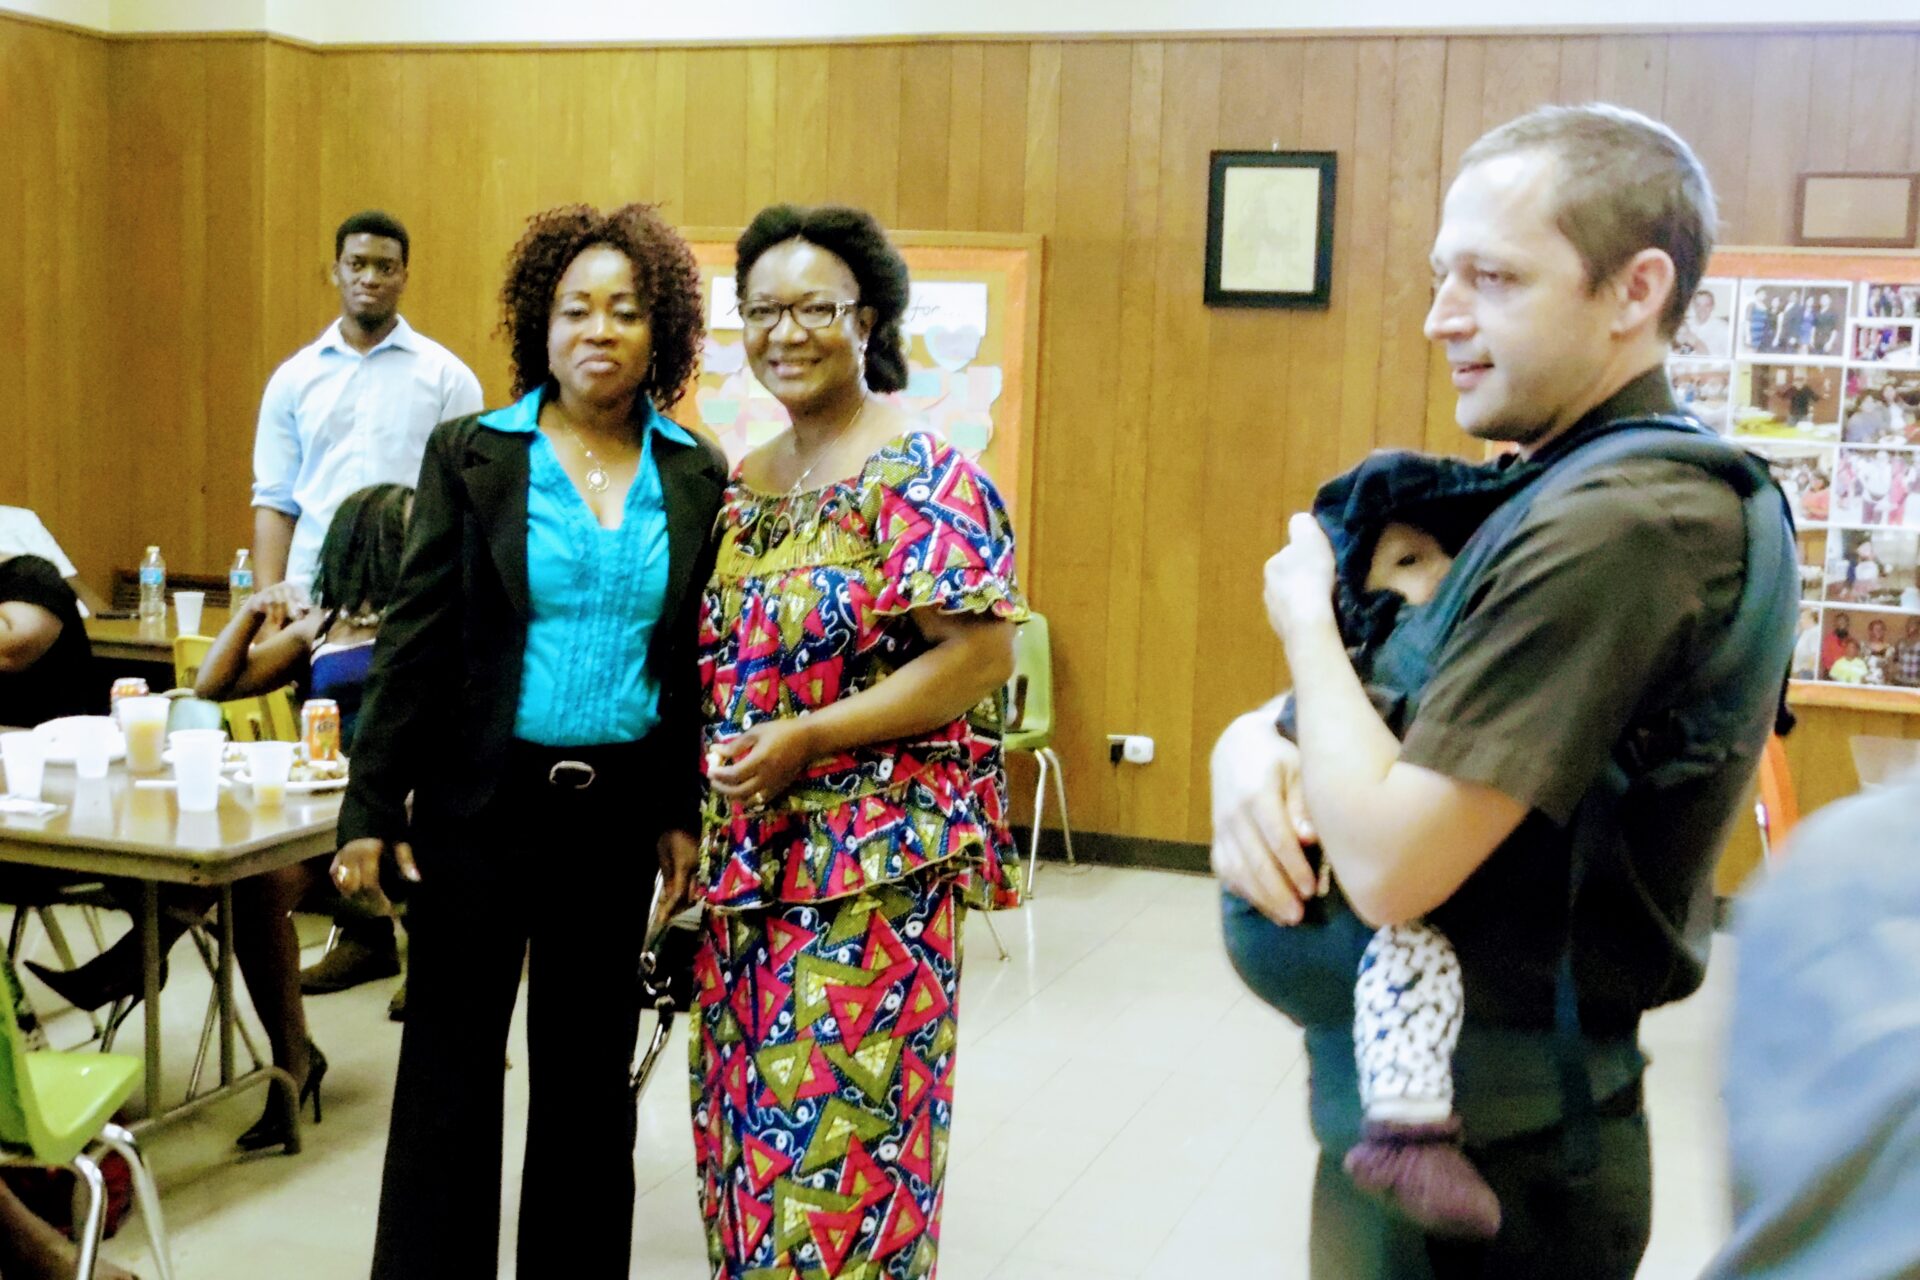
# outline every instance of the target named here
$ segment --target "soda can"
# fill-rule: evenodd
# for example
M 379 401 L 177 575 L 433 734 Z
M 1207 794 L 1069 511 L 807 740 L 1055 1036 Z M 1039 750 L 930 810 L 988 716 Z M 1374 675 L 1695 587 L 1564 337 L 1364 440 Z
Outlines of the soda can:
M 341 717 L 337 701 L 330 699 L 310 699 L 303 704 L 301 712 L 302 738 L 308 761 L 338 760 L 341 755 Z
M 138 696 L 148 696 L 150 692 L 148 683 L 143 677 L 120 677 L 114 680 L 110 688 L 110 711 L 124 698 Z

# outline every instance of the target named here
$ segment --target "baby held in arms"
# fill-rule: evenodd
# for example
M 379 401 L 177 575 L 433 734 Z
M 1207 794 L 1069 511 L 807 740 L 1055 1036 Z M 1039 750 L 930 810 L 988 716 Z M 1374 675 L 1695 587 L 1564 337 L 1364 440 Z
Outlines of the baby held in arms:
M 1432 1235 L 1491 1239 L 1501 1222 L 1499 1200 L 1461 1148 L 1461 1125 L 1453 1110 L 1452 1056 L 1463 1024 L 1464 996 L 1460 964 L 1445 934 L 1422 920 L 1376 930 L 1361 959 L 1355 993 L 1354 1046 L 1364 1119 L 1362 1140 L 1347 1155 L 1344 1168 L 1361 1188 L 1386 1199 Z M 1349 547 L 1338 592 L 1340 627 L 1357 672 L 1390 730 L 1398 737 L 1406 730 L 1405 700 L 1371 683 L 1374 656 L 1409 608 L 1429 603 L 1440 588 L 1460 547 L 1492 504 L 1482 492 L 1457 501 L 1433 500 L 1397 506 L 1348 505 L 1344 528 L 1329 532 Z M 1292 697 L 1284 701 L 1277 728 L 1290 740 L 1296 738 Z M 1320 896 L 1332 890 L 1332 869 L 1320 859 Z M 1405 460 L 1417 472 L 1422 458 Z

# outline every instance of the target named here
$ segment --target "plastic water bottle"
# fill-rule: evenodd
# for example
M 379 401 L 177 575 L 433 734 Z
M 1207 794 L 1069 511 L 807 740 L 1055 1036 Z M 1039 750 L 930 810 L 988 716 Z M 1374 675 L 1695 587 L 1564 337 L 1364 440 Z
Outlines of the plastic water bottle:
M 164 625 L 166 614 L 166 572 L 165 563 L 157 546 L 148 546 L 139 567 L 139 595 L 138 616 L 142 624 L 156 623 Z
M 229 574 L 229 612 L 237 616 L 253 592 L 254 574 L 249 549 L 240 547 L 236 552 Z

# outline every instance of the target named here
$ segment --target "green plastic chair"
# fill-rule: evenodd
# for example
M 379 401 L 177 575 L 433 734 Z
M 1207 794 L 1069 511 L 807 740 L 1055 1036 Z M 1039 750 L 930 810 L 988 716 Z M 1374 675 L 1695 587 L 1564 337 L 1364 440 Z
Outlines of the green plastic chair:
M 1006 752 L 1029 752 L 1035 757 L 1038 769 L 1027 878 L 1027 893 L 1033 894 L 1048 779 L 1053 778 L 1068 864 L 1075 865 L 1062 763 L 1051 745 L 1053 734 L 1053 704 L 1050 637 L 1046 617 L 1036 612 L 1016 628 L 1014 647 L 1014 673 L 1008 685 L 1009 717 L 1003 744 Z
M 104 1228 L 106 1201 L 103 1176 L 88 1151 L 97 1144 L 119 1153 L 131 1167 L 138 1201 L 160 1280 L 173 1280 L 158 1193 L 129 1131 L 111 1121 L 114 1114 L 140 1083 L 143 1067 L 137 1057 L 100 1053 L 29 1051 L 18 1014 L 24 1007 L 22 992 L 10 965 L 0 965 L 5 980 L 0 1002 L 0 1162 L 71 1168 L 88 1188 L 88 1209 L 84 1225 L 76 1234 L 78 1253 L 77 1278 L 91 1280 Z

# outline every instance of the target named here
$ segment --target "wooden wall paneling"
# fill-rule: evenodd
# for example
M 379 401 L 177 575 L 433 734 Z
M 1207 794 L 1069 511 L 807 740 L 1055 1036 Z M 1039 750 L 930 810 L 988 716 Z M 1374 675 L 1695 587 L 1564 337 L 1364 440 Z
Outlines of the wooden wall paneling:
M 1137 693 L 1132 731 L 1152 734 L 1158 742 L 1156 763 L 1137 772 L 1132 788 L 1142 836 L 1192 840 L 1202 802 L 1192 794 L 1193 756 L 1207 747 L 1190 739 L 1197 671 L 1220 669 L 1200 654 L 1211 651 L 1211 605 L 1196 589 L 1210 548 L 1204 544 L 1204 514 L 1213 497 L 1205 491 L 1209 452 L 1229 444 L 1206 423 L 1211 362 L 1209 322 L 1202 300 L 1209 151 L 1219 128 L 1224 49 L 1219 42 L 1177 42 L 1166 45 L 1163 84 L 1178 88 L 1163 94 L 1159 228 L 1154 269 L 1156 294 L 1147 444 L 1151 472 L 1135 516 L 1145 528 Z M 1103 745 L 1090 753 L 1098 762 Z M 1085 162 L 1077 153 L 1073 169 Z
M 118 193 L 111 236 L 116 247 L 117 299 L 125 341 L 115 411 L 125 423 L 138 425 L 128 438 L 140 441 L 132 543 L 112 549 L 113 564 L 130 566 L 138 562 L 141 544 L 158 543 L 172 568 L 198 569 L 200 547 L 189 544 L 190 532 L 203 531 L 204 499 L 195 492 L 150 483 L 160 467 L 179 475 L 206 475 L 188 468 L 204 459 L 207 346 L 201 301 L 206 279 L 205 192 L 207 150 L 205 44 L 115 44 L 109 50 L 115 122 L 111 180 Z M 243 279 L 251 264 L 238 260 L 231 265 L 235 279 Z
M 898 152 L 894 160 L 897 177 L 897 218 L 902 228 L 939 229 L 947 227 L 953 97 L 953 49 L 944 44 L 918 44 L 907 47 L 902 53 L 900 82 L 897 93 L 902 108 Z
M 1915 104 L 1914 75 L 1920 59 L 1920 36 L 1891 32 L 1853 36 L 1852 66 L 1847 87 L 1849 106 L 1847 168 L 1859 172 L 1888 167 L 1890 158 L 1906 155 L 1911 146 Z
M 677 220 L 683 225 L 732 226 L 745 222 L 747 137 L 747 52 L 740 48 L 698 50 L 690 54 L 687 101 L 698 106 L 686 113 L 685 162 L 687 189 L 683 213 Z
M 588 187 L 606 175 L 597 158 L 606 155 L 603 130 L 599 152 L 591 152 L 586 135 L 590 127 L 588 103 L 595 96 L 580 74 L 583 51 L 558 51 L 537 59 L 534 69 L 534 93 L 522 106 L 539 133 L 540 145 L 523 158 L 533 169 L 535 204 L 543 208 L 579 203 L 599 203 Z M 604 125 L 604 115 L 595 110 L 593 117 Z
M 1063 692 L 1057 743 L 1070 775 L 1092 780 L 1104 761 L 1093 746 L 1112 724 L 1095 663 L 1082 667 L 1063 656 L 1077 651 L 1097 652 L 1113 510 L 1113 449 L 1108 425 L 1115 411 L 1114 369 L 1128 355 L 1115 347 L 1121 292 L 1118 262 L 1125 229 L 1126 151 L 1095 141 L 1127 116 L 1130 96 L 1130 50 L 1108 44 L 1051 45 L 1028 100 L 1029 116 L 1045 119 L 1032 133 L 1027 155 L 1028 227 L 1046 236 L 1046 272 L 1054 288 L 1043 311 L 1041 402 L 1049 419 L 1084 424 L 1085 430 L 1037 434 L 1033 454 L 1036 472 L 1064 477 L 1052 487 L 1029 487 L 1029 565 L 1043 552 L 1049 566 L 1028 584 L 1034 606 L 1048 616 L 1054 641 L 1054 686 Z
M 1772 37 L 1757 42 L 1747 123 L 1746 191 L 1741 202 L 1742 222 L 1737 227 L 1723 221 L 1720 239 L 1728 243 L 1791 244 L 1796 196 L 1796 178 L 1806 151 L 1812 89 L 1814 42 L 1806 37 Z M 1720 191 L 1726 186 L 1720 175 L 1710 173 Z
M 1350 157 L 1345 206 L 1337 216 L 1345 236 L 1346 291 L 1343 305 L 1343 389 L 1339 422 L 1339 455 L 1336 469 L 1352 465 L 1365 455 L 1377 439 L 1388 215 L 1390 198 L 1388 161 L 1393 145 L 1394 41 L 1369 40 L 1353 42 L 1355 82 L 1368 88 L 1358 95 L 1352 146 L 1341 153 Z
M 0 378 L 11 391 L 0 422 L 9 446 L 0 452 L 0 502 L 34 509 L 84 575 L 100 583 L 122 541 L 133 473 L 110 396 L 112 355 L 101 348 L 113 338 L 112 243 L 107 232 L 109 136 L 107 43 L 92 36 L 9 19 L 0 23 L 0 168 L 8 176 L 0 192 L 0 276 L 12 293 L 0 316 Z
M 1064 288 L 1059 242 L 1055 237 L 1058 197 L 1061 55 L 1059 44 L 1030 45 L 1018 118 L 1009 111 L 1001 118 L 1020 148 L 1003 151 L 996 159 L 1017 166 L 1019 200 L 1016 228 L 1049 238 L 1042 273 L 1043 281 L 1037 419 L 1043 423 L 1056 417 L 1056 402 L 1065 402 L 1063 383 L 1071 356 L 1054 354 L 1058 346 L 1070 340 L 1064 318 L 1072 316 L 1071 290 Z M 1062 727 L 1056 746 L 1064 761 L 1075 762 L 1074 747 L 1087 736 L 1086 721 L 1098 722 L 1103 708 L 1089 702 L 1091 684 L 1074 679 L 1069 654 L 1075 652 L 1073 620 L 1054 607 L 1048 594 L 1053 574 L 1041 558 L 1051 513 L 1047 491 L 1037 483 L 1026 490 L 1033 508 L 1027 522 L 1029 577 L 1025 588 L 1032 606 L 1053 619 L 1058 616 L 1066 631 L 1051 629 L 1052 671 L 1056 694 L 1056 722 Z M 1042 425 L 1034 450 L 1037 474 L 1047 433 Z M 1012 782 L 1018 791 L 1028 790 L 1017 771 Z M 1016 809 L 1016 820 L 1031 821 L 1031 812 Z M 1074 545 L 1070 536 L 1059 543 L 1063 552 Z M 1104 817 L 1096 808 L 1088 820 L 1099 823 Z M 1085 777 L 1085 766 L 1075 771 Z
M 661 49 L 656 55 L 654 87 L 655 105 L 652 117 L 654 136 L 654 160 L 652 201 L 661 205 L 669 221 L 688 225 L 686 194 L 686 123 L 689 106 L 687 99 L 689 51 L 684 49 Z
M 1569 36 L 1559 39 L 1560 65 L 1558 79 L 1559 98 L 1563 102 L 1576 105 L 1591 102 L 1598 98 L 1599 58 L 1603 38 L 1587 36 Z
M 826 134 L 830 201 L 864 207 L 889 228 L 898 226 L 898 182 L 895 169 L 901 143 L 901 69 L 904 51 L 900 45 L 836 45 L 829 50 L 830 86 Z
M 582 88 L 580 107 L 582 118 L 578 128 L 581 164 L 576 181 L 587 202 L 603 208 L 616 207 L 639 198 L 633 188 L 622 179 L 618 158 L 632 147 L 641 122 L 621 108 L 612 95 L 624 51 L 608 49 L 573 50 L 569 65 Z M 744 114 L 744 100 L 737 108 Z
M 997 42 L 986 47 L 983 58 L 983 108 L 981 128 L 981 195 L 978 230 L 1016 231 L 1023 230 L 1025 201 L 1025 154 L 1027 143 L 1027 108 L 1031 77 L 1032 45 Z
M 1813 64 L 1805 132 L 1806 149 L 1797 172 L 1842 170 L 1848 166 L 1849 150 L 1852 61 L 1855 48 L 1852 36 L 1822 33 L 1813 37 Z M 1759 97 L 1760 107 L 1756 114 L 1776 110 L 1763 93 Z
M 108 210 L 113 200 L 107 170 L 110 123 L 107 55 L 102 42 L 68 33 L 46 32 L 60 37 L 51 45 L 55 92 L 46 96 L 60 103 L 48 167 L 14 169 L 31 222 L 52 226 L 47 249 L 58 264 L 54 297 L 20 301 L 20 306 L 53 342 L 39 349 L 54 358 L 7 385 L 26 388 L 37 382 L 55 398 L 48 411 L 27 421 L 55 427 L 50 438 L 34 431 L 28 505 L 39 511 L 79 570 L 93 581 L 103 583 L 112 548 L 127 542 L 127 497 L 135 484 L 132 456 L 114 440 L 120 425 L 110 415 L 111 403 L 100 350 L 89 340 L 73 341 L 78 320 L 89 338 L 98 338 L 110 320 L 114 265 L 108 240 Z M 53 201 L 42 203 L 33 190 L 35 177 L 54 181 Z
M 1499 37 L 1485 41 L 1485 57 L 1488 70 L 1482 85 L 1481 131 L 1489 130 L 1538 106 L 1560 100 L 1560 41 L 1551 37 Z
M 1289 510 L 1305 509 L 1317 485 L 1340 470 L 1342 405 L 1348 389 L 1343 367 L 1345 309 L 1357 286 L 1353 271 L 1355 186 L 1362 163 L 1356 148 L 1355 126 L 1359 95 L 1356 42 L 1344 40 L 1313 41 L 1306 44 L 1303 60 L 1299 147 L 1306 150 L 1330 150 L 1351 160 L 1341 166 L 1336 202 L 1335 263 L 1331 307 L 1327 312 L 1303 314 L 1290 347 L 1289 428 L 1286 489 Z
M 1433 224 L 1437 233 L 1446 193 L 1458 171 L 1461 156 L 1482 133 L 1481 121 L 1487 53 L 1486 42 L 1474 39 L 1448 39 L 1441 110 L 1441 147 L 1434 202 Z M 1468 447 L 1455 418 L 1456 396 L 1442 349 L 1428 343 L 1425 448 L 1458 454 Z M 1426 295 L 1422 302 L 1422 318 L 1432 303 L 1432 273 L 1429 265 Z
M 210 42 L 207 46 L 200 128 L 208 140 L 204 179 L 196 200 L 200 216 L 186 226 L 203 240 L 196 303 L 205 362 L 196 414 L 202 426 L 179 461 L 187 481 L 175 493 L 192 493 L 186 560 L 169 559 L 169 565 L 196 572 L 221 573 L 230 563 L 235 548 L 251 544 L 251 457 L 259 397 L 268 371 L 258 338 L 264 328 L 265 245 L 262 212 L 265 201 L 265 43 Z M 196 281 L 189 264 L 183 263 L 182 284 Z
M 541 172 L 534 157 L 513 147 L 538 107 L 540 79 L 502 53 L 460 50 L 435 59 L 426 67 L 429 132 L 413 164 L 405 211 L 395 211 L 415 233 L 404 313 L 421 332 L 446 346 L 481 378 L 486 403 L 501 404 L 509 397 L 503 344 L 492 337 L 505 252 L 518 236 L 524 218 L 540 204 L 539 187 L 558 178 Z M 342 193 L 330 203 L 343 206 L 350 203 Z
M 655 179 L 657 138 L 654 120 L 657 107 L 654 89 L 659 55 L 652 50 L 620 50 L 613 53 L 608 72 L 606 103 L 610 117 L 619 122 L 616 131 L 619 141 L 606 158 L 609 179 L 617 201 L 658 202 Z M 773 51 L 763 50 L 771 62 Z M 766 163 L 771 167 L 771 152 Z
M 1667 38 L 1663 36 L 1609 36 L 1602 41 L 1598 56 L 1597 97 L 1601 100 L 1657 116 L 1664 104 L 1667 73 Z
M 819 140 L 830 140 L 828 109 L 832 61 L 829 49 L 824 46 L 782 48 L 778 53 L 777 115 L 771 120 L 750 122 L 750 127 L 769 131 L 773 139 L 776 179 L 776 199 L 805 204 L 819 203 L 829 198 L 830 181 L 826 148 Z
M 748 49 L 745 128 L 747 132 L 742 214 L 737 221 L 743 226 L 760 209 L 782 198 L 778 180 L 778 149 L 783 135 L 776 122 L 784 119 L 784 105 L 780 96 L 779 51 L 771 46 Z
M 956 229 L 976 229 L 981 226 L 982 130 L 985 113 L 984 100 L 985 46 L 978 44 L 963 44 L 952 47 L 949 71 L 949 117 L 948 126 L 945 227 Z
M 1755 89 L 1753 73 L 1757 51 L 1753 38 L 1742 36 L 1712 36 L 1670 42 L 1666 101 L 1661 117 L 1685 139 L 1706 168 L 1716 191 L 1722 228 L 1729 233 L 1746 225 L 1746 180 Z M 1729 239 L 1730 243 L 1746 243 L 1746 239 Z
M 0 503 L 27 506 L 34 500 L 27 483 L 29 454 L 50 434 L 38 428 L 32 415 L 40 406 L 28 400 L 35 383 L 45 380 L 53 360 L 30 325 L 36 317 L 47 314 L 47 304 L 28 297 L 28 243 L 36 237 L 29 221 L 52 211 L 64 212 L 53 192 L 36 189 L 36 176 L 48 173 L 45 159 L 34 152 L 53 136 L 49 118 L 62 98 L 73 92 L 60 85 L 59 97 L 45 88 L 57 83 L 50 68 L 49 29 L 13 21 L 0 21 L 0 115 L 10 126 L 0 132 L 0 171 L 19 176 L 0 185 L 0 281 L 16 282 L 20 296 L 16 305 L 0 307 L 0 379 L 8 386 L 22 389 L 21 397 L 0 422 L 16 445 L 0 451 Z M 105 44 L 99 45 L 100 57 L 105 58 Z
M 1187 839 L 1207 838 L 1210 747 L 1229 721 L 1277 692 L 1279 649 L 1259 597 L 1263 563 L 1283 544 L 1286 517 L 1303 506 L 1309 477 L 1292 474 L 1289 443 L 1303 427 L 1289 392 L 1294 341 L 1304 327 L 1326 324 L 1326 316 L 1317 312 L 1218 307 L 1206 309 L 1208 356 L 1205 406 L 1188 428 L 1202 448 L 1201 502 L 1195 513 L 1202 552 L 1193 589 L 1199 662 L 1185 736 L 1191 743 L 1183 786 L 1195 799 L 1187 818 Z M 1296 149 L 1300 137 L 1304 47 L 1300 42 L 1227 42 L 1222 53 L 1220 108 L 1214 145 L 1234 150 Z M 1219 654 L 1245 655 L 1246 678 L 1225 682 L 1199 675 Z
M 276 42 L 267 46 L 264 70 L 264 131 L 268 141 L 263 172 L 263 313 L 259 346 L 262 369 L 268 373 L 291 353 L 312 339 L 321 325 L 312 316 L 323 313 L 331 294 L 323 276 L 332 250 L 331 225 L 326 223 L 318 158 L 321 148 L 321 54 Z M 434 121 L 468 118 L 471 109 L 457 113 L 433 113 Z M 441 145 L 451 152 L 455 140 L 447 137 Z
M 1441 184 L 1442 117 L 1429 106 L 1443 94 L 1446 76 L 1446 42 L 1435 39 L 1403 39 L 1395 42 L 1392 141 L 1389 154 L 1383 300 L 1376 447 L 1422 448 L 1426 441 L 1429 347 L 1422 328 L 1431 297 L 1430 253 L 1438 222 L 1434 194 Z
M 1125 518 L 1125 512 L 1138 510 L 1150 483 L 1155 314 L 1159 304 L 1155 273 L 1160 214 L 1166 48 L 1162 43 L 1141 41 L 1131 49 L 1125 171 L 1124 230 L 1118 258 L 1119 304 L 1108 329 L 1120 358 L 1114 361 L 1114 401 L 1109 419 L 1112 465 L 1105 586 L 1099 647 L 1085 647 L 1105 679 L 1097 699 L 1111 725 L 1134 724 L 1141 671 L 1139 663 L 1146 528 L 1143 520 Z M 1129 829 L 1139 821 L 1133 777 L 1097 763 L 1091 776 L 1099 782 L 1099 809 L 1117 829 Z M 1082 783 L 1082 796 L 1095 789 Z

